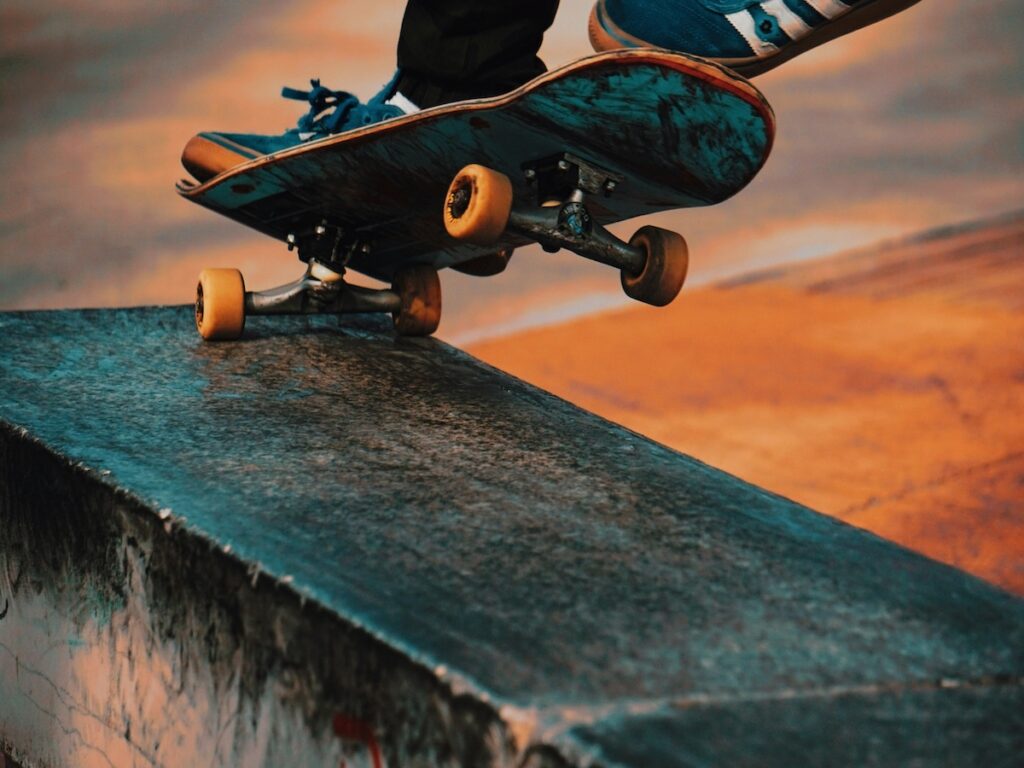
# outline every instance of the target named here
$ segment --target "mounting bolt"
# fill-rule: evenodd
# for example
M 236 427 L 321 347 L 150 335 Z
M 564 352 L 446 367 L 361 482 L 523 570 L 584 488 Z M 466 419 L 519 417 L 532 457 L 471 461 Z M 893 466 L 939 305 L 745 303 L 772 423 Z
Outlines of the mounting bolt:
M 563 171 L 567 171 L 570 166 L 569 162 L 563 159 L 558 161 L 557 166 L 559 170 Z
M 289 233 L 286 237 L 286 241 L 288 245 L 288 250 L 291 251 L 295 248 L 296 244 L 296 237 L 293 233 Z
M 527 180 L 530 181 L 534 180 L 536 177 L 536 170 L 532 168 L 524 170 L 524 175 Z
M 369 254 L 371 251 L 371 245 L 368 243 L 364 243 L 361 247 L 360 251 L 364 254 Z
M 315 234 L 320 236 L 326 233 L 326 228 L 322 223 L 315 228 Z
M 610 179 L 605 182 L 604 189 L 607 195 L 615 190 L 617 183 L 615 180 Z

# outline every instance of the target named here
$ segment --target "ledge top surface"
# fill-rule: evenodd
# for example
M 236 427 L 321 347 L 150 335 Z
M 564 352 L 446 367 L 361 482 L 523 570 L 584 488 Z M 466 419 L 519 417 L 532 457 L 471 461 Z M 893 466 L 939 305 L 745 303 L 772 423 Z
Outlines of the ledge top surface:
M 257 318 L 240 342 L 208 344 L 197 338 L 188 307 L 0 313 L 0 417 L 184 526 L 300 592 L 483 698 L 548 714 L 579 740 L 605 751 L 627 750 L 638 720 L 653 740 L 664 723 L 699 723 L 697 712 L 735 702 L 734 716 L 763 721 L 757 702 L 814 700 L 822 696 L 932 696 L 951 683 L 963 693 L 994 685 L 1018 708 L 1024 664 L 1024 602 L 984 582 L 806 509 L 588 414 L 437 341 L 396 339 L 382 320 Z M 667 750 L 680 731 L 667 729 Z

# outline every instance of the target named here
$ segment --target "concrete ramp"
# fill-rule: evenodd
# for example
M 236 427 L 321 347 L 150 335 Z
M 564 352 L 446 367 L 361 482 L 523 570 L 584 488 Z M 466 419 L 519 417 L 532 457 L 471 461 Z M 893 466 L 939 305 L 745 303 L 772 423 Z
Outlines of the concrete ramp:
M 27 766 L 218 765 L 365 766 L 658 766 L 840 764 L 1013 765 L 1024 751 L 1024 602 L 977 579 L 815 513 L 579 410 L 436 341 L 395 339 L 384 322 L 284 319 L 253 322 L 241 343 L 202 344 L 186 308 L 0 314 L 0 612 L 0 738 L 7 752 Z

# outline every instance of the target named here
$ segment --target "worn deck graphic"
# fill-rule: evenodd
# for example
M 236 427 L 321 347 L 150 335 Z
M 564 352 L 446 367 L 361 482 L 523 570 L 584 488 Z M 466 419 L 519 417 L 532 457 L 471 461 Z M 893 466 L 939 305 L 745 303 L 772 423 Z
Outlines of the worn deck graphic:
M 774 129 L 772 111 L 758 91 L 745 80 L 708 62 L 672 53 L 650 50 L 597 54 L 554 71 L 505 96 L 440 107 L 255 159 L 199 185 L 180 184 L 182 196 L 282 241 L 308 233 L 325 222 L 367 245 L 347 257 L 346 266 L 380 279 L 390 280 L 398 266 L 411 261 L 445 267 L 529 242 L 519 234 L 507 233 L 499 243 L 485 246 L 457 241 L 446 233 L 442 220 L 442 206 L 451 177 L 468 163 L 479 163 L 509 176 L 517 200 L 536 199 L 537 191 L 524 174 L 524 164 L 567 152 L 622 178 L 613 193 L 588 200 L 594 219 L 604 224 L 666 209 L 716 204 L 736 193 L 756 175 L 770 151 Z

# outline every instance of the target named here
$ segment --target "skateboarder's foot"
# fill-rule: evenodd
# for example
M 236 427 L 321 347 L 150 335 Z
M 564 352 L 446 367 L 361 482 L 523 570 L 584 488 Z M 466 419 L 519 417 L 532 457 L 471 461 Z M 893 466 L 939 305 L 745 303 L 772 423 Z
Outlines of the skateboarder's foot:
M 307 101 L 310 105 L 309 112 L 300 118 L 297 127 L 278 135 L 237 134 L 214 132 L 203 132 L 190 139 L 183 151 L 182 164 L 200 183 L 245 161 L 328 136 L 418 111 L 418 107 L 397 91 L 396 85 L 398 74 L 376 95 L 364 104 L 350 93 L 330 90 L 320 85 L 319 80 L 313 80 L 309 92 L 285 87 L 281 95 L 286 98 Z
M 591 43 L 597 51 L 636 47 L 659 47 L 712 59 L 748 77 L 765 72 L 803 52 L 823 43 L 881 20 L 915 4 L 918 0 L 713 0 L 598 0 L 591 13 L 589 28 Z

